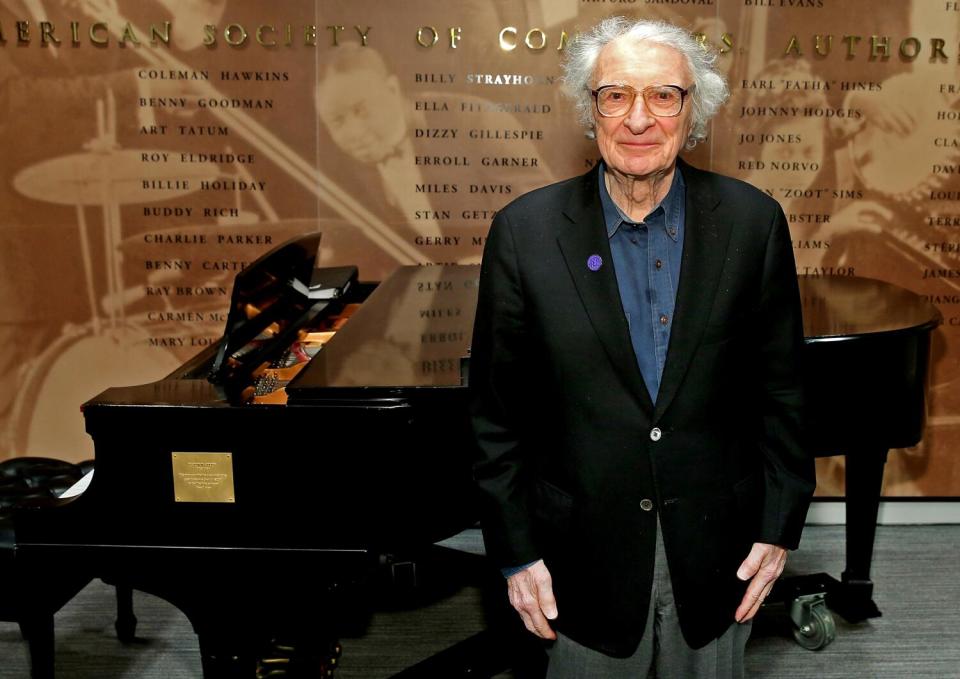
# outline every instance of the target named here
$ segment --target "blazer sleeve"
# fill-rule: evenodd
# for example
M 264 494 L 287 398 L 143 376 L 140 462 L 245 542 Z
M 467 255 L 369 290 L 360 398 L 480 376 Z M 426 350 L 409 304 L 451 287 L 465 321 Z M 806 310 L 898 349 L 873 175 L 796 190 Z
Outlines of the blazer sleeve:
M 477 452 L 473 475 L 481 495 L 481 520 L 487 554 L 500 569 L 526 564 L 539 559 L 534 543 L 529 511 L 528 488 L 529 465 L 523 440 L 524 419 L 523 394 L 530 392 L 531 340 L 528 325 L 525 321 L 525 304 L 518 259 L 511 224 L 505 212 L 501 211 L 495 217 L 486 241 L 480 274 L 479 295 L 471 351 L 469 382 L 471 404 L 470 411 Z
M 759 541 L 793 549 L 797 547 L 815 484 L 814 460 L 803 443 L 803 398 L 802 375 L 803 331 L 799 289 L 789 230 L 783 211 L 777 206 L 765 250 L 758 320 L 760 375 L 762 386 L 762 432 L 760 446 L 764 461 L 764 507 Z

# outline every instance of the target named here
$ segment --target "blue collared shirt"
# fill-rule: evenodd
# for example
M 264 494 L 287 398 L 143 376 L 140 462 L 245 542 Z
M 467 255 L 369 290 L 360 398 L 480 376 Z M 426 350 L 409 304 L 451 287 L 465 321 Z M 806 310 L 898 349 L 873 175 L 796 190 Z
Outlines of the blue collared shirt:
M 685 186 L 680 170 L 676 168 L 671 186 L 665 197 L 641 223 L 632 222 L 614 202 L 607 190 L 604 179 L 605 167 L 601 164 L 599 175 L 599 191 L 622 305 L 629 327 L 632 344 L 641 373 L 652 400 L 656 402 L 667 352 L 674 313 L 684 239 Z

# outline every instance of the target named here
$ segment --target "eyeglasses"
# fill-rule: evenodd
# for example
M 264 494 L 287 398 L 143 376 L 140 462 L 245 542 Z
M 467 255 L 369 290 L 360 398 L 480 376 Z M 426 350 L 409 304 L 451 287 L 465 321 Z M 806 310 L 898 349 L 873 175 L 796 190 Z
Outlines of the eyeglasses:
M 642 97 L 650 114 L 659 117 L 675 117 L 681 113 L 685 97 L 692 88 L 684 89 L 676 85 L 653 85 L 646 87 L 639 91 L 629 86 L 613 85 L 607 85 L 590 91 L 595 99 L 598 113 L 604 117 L 617 117 L 625 115 L 632 109 L 638 92 Z

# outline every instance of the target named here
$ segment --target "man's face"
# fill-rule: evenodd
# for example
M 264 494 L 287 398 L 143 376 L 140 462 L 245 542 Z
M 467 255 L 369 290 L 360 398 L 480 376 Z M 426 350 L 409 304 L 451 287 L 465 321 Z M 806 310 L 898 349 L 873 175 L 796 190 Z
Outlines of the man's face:
M 363 162 L 378 162 L 393 151 L 406 136 L 406 124 L 404 102 L 396 77 L 379 74 L 370 69 L 338 73 L 330 73 L 317 90 L 318 114 L 337 146 L 352 157 Z
M 593 89 L 608 85 L 628 85 L 638 91 L 638 95 L 631 109 L 626 115 L 618 117 L 602 117 L 594 107 L 597 144 L 607 166 L 618 172 L 635 177 L 643 177 L 670 170 L 686 141 L 691 125 L 691 105 L 688 94 L 680 115 L 673 117 L 656 117 L 650 114 L 639 91 L 651 85 L 676 85 L 688 90 L 692 83 L 682 55 L 674 49 L 646 42 L 633 41 L 627 38 L 621 38 L 607 45 L 600 53 L 594 73 Z

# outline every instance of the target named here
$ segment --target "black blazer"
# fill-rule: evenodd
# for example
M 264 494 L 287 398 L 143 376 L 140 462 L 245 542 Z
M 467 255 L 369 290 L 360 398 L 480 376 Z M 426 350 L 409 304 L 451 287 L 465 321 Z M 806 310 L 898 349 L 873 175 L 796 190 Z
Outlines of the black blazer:
M 657 515 L 660 519 L 683 633 L 690 646 L 701 647 L 729 627 L 746 586 L 735 574 L 754 541 L 796 548 L 814 485 L 813 461 L 801 445 L 801 310 L 790 237 L 784 214 L 775 200 L 743 182 L 693 168 L 679 162 L 686 184 L 685 237 L 675 315 L 658 400 L 652 404 L 636 361 L 620 299 L 599 196 L 597 171 L 525 194 L 496 214 L 484 251 L 471 361 L 472 414 L 479 455 L 474 474 L 484 499 L 483 528 L 487 552 L 499 567 L 520 565 L 542 557 L 553 575 L 560 630 L 580 643 L 612 655 L 631 655 L 642 637 L 651 589 Z M 595 272 L 586 263 L 593 254 L 602 257 L 602 266 Z

